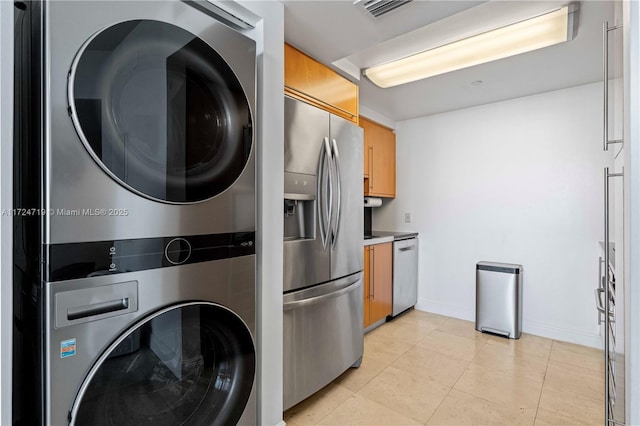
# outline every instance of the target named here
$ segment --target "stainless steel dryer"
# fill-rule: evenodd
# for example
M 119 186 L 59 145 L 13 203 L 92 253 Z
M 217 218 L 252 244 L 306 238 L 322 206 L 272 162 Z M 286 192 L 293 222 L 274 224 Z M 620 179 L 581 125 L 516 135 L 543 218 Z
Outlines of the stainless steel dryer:
M 15 218 L 17 234 L 15 245 L 17 303 L 14 360 L 18 367 L 13 392 L 20 395 L 13 411 L 21 416 L 31 403 L 39 424 L 158 425 L 256 424 L 255 380 L 255 125 L 256 43 L 188 2 L 174 1 L 148 2 L 55 1 L 16 3 L 22 24 L 17 26 L 17 74 L 26 76 L 16 85 L 17 110 L 22 111 L 16 138 L 16 203 L 33 214 Z M 38 378 L 37 405 L 19 378 Z M 30 311 L 37 313 L 37 326 L 29 329 Z M 37 361 L 29 364 L 29 350 L 35 349 Z M 39 374 L 26 372 L 33 363 Z
M 255 108 L 255 43 L 251 40 L 188 4 L 180 1 L 137 2 L 53 1 L 44 4 L 44 111 L 45 117 L 44 208 L 48 210 L 44 243 L 49 244 L 253 231 L 255 227 L 255 185 L 253 112 Z

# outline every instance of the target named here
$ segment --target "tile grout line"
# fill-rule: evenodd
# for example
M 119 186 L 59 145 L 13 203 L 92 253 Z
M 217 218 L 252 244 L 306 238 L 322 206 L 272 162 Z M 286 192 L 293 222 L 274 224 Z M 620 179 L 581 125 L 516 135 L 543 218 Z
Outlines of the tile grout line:
M 442 405 L 453 389 L 456 383 L 457 383 L 467 370 L 468 366 L 469 366 L 473 359 L 474 358 L 471 359 L 467 365 L 455 382 L 449 389 L 442 400 L 440 402 L 424 424 L 427 425 L 431 419 L 436 414 L 438 410 Z M 429 333 L 430 334 L 434 331 L 438 330 L 441 332 L 445 332 L 437 328 L 436 329 Z M 477 356 L 477 351 L 474 357 Z M 440 352 L 435 351 L 438 353 Z M 445 355 L 447 354 L 442 354 Z
M 478 355 L 482 349 L 487 345 L 488 341 L 485 341 L 484 343 L 471 359 L 460 375 L 456 380 L 454 384 L 449 388 L 449 390 L 440 403 L 426 421 L 425 425 L 427 425 L 429 422 L 438 411 L 439 407 L 440 408 L 451 392 L 458 383 L 464 374 L 468 371 L 469 367 L 473 361 Z M 461 392 L 468 396 L 466 392 L 456 389 L 457 392 Z
M 436 413 L 445 400 L 453 389 L 451 386 L 443 398 L 437 406 L 424 424 L 426 426 Z
M 346 389 L 352 392 L 352 395 L 348 398 L 341 402 L 335 407 L 319 419 L 313 424 L 317 425 L 330 415 L 336 410 L 343 405 L 348 401 L 358 395 L 360 391 L 366 387 L 371 381 L 377 377 L 396 361 L 394 360 L 389 364 L 385 366 L 382 370 L 365 382 L 363 386 L 357 391 L 353 391 L 350 389 L 343 386 Z M 336 383 L 336 379 L 330 383 L 337 386 L 342 386 L 338 383 Z M 368 400 L 368 399 L 361 395 L 360 396 L 362 397 Z
M 390 367 L 393 362 L 391 364 L 387 365 L 375 375 L 368 380 L 358 391 L 352 391 L 346 387 L 344 388 L 352 392 L 351 396 L 343 401 L 318 420 L 315 424 L 316 426 L 320 423 L 332 413 L 351 399 L 356 397 L 357 395 L 368 400 L 368 401 L 375 402 L 370 400 L 362 395 L 359 394 L 366 386 L 383 372 L 389 367 Z M 337 386 L 342 386 L 338 383 L 335 383 L 335 380 L 331 383 Z
M 404 355 L 410 351 L 415 348 L 423 348 L 417 344 L 426 339 L 427 336 L 431 335 L 435 331 L 439 331 L 438 326 L 424 335 L 418 342 L 412 343 L 410 347 L 405 351 L 396 359 L 383 370 L 383 371 L 390 367 L 392 367 L 394 363 Z M 431 414 L 424 424 L 426 425 L 429 421 L 434 415 L 442 404 L 451 391 L 453 387 L 449 387 L 447 392 Z M 367 400 L 382 406 L 383 405 L 379 404 L 375 401 L 370 400 L 370 399 L 363 395 L 359 395 L 363 398 Z M 389 409 L 402 415 L 405 414 L 400 413 L 394 409 L 387 407 L 383 406 L 384 407 Z M 417 419 L 412 418 L 413 421 Z M 381 371 L 378 375 L 382 374 Z M 371 379 L 372 381 L 375 377 Z
M 445 330 L 446 326 L 444 322 L 429 330 L 414 325 L 409 321 L 404 324 L 398 324 L 401 337 L 408 337 L 413 328 L 417 337 L 421 338 L 417 341 L 410 339 L 397 339 L 395 331 L 387 337 L 401 341 L 406 349 L 399 351 L 402 353 L 392 352 L 387 353 L 386 359 L 392 358 L 385 366 L 372 377 L 356 392 L 351 391 L 351 395 L 341 401 L 327 413 L 315 421 L 314 425 L 322 422 L 338 410 L 353 398 L 361 399 L 396 413 L 401 416 L 415 421 L 417 419 L 393 408 L 379 403 L 364 396 L 361 392 L 377 378 L 394 365 L 401 358 L 415 349 L 422 349 L 436 353 L 441 356 L 449 356 L 465 362 L 463 370 L 451 386 L 446 386 L 446 391 L 424 424 L 428 424 L 443 405 L 444 401 L 450 396 L 452 390 L 455 389 L 462 394 L 501 406 L 505 405 L 455 388 L 462 378 L 470 369 L 471 364 L 476 361 L 482 351 L 493 343 L 491 339 L 478 341 L 477 337 L 470 337 L 464 334 L 457 334 L 457 328 L 450 330 Z M 475 341 L 479 345 L 471 359 L 462 359 L 429 347 L 420 345 L 428 336 L 432 336 L 435 331 L 445 335 L 469 341 Z M 542 394 L 545 389 L 555 389 L 549 386 L 549 370 L 551 362 L 551 356 L 555 347 L 561 350 L 565 348 L 558 344 L 560 343 L 550 338 L 551 344 L 547 353 L 545 368 L 539 395 L 533 418 L 533 425 L 537 420 L 540 413 Z M 578 394 L 584 398 L 589 398 L 585 395 Z M 382 352 L 386 352 L 386 348 L 382 347 Z M 590 367 L 582 367 L 587 371 Z M 336 383 L 338 387 L 343 385 Z M 577 362 L 576 366 L 581 367 Z M 502 371 L 508 374 L 509 371 Z
M 451 389 L 453 389 L 464 375 L 468 370 L 469 372 L 469 367 L 473 362 L 483 348 L 487 345 L 487 341 L 485 341 L 483 345 L 480 348 L 474 355 L 472 359 L 468 361 L 468 363 L 464 370 L 460 375 L 456 381 L 452 386 Z
M 545 370 L 544 378 L 543 379 L 543 385 L 542 385 L 539 397 L 537 406 L 536 407 L 536 412 L 534 418 L 534 426 L 537 419 L 540 406 L 541 397 L 544 390 L 547 379 L 547 374 L 551 357 L 551 354 L 555 340 L 552 339 L 551 347 L 550 347 L 546 365 Z
M 317 421 L 317 422 L 314 423 L 314 425 L 317 425 L 321 423 L 322 421 L 323 420 L 340 407 L 351 399 L 355 397 L 356 393 L 354 392 L 351 396 L 340 403 Z
M 600 403 L 600 400 L 586 395 L 577 393 L 573 391 L 564 391 L 558 387 L 558 388 L 551 386 L 546 388 L 557 392 L 564 392 L 571 395 L 575 395 L 580 398 L 588 400 L 595 403 Z M 559 347 L 565 342 L 563 342 L 552 339 L 552 346 L 550 351 L 549 356 L 547 367 L 547 373 L 549 367 L 551 363 L 551 354 L 557 343 Z M 591 369 L 588 367 L 583 367 L 577 364 L 569 363 L 571 362 L 557 361 L 556 359 L 555 363 L 570 365 L 576 367 L 584 368 L 586 371 Z M 561 415 L 566 415 L 563 411 L 558 410 L 554 408 L 547 408 L 552 412 Z M 545 382 L 546 384 L 547 374 L 545 374 Z M 576 417 L 570 416 L 574 419 Z M 537 411 L 536 416 L 537 418 Z
M 409 419 L 418 423 L 421 423 L 412 417 L 408 416 L 404 413 L 400 412 L 393 408 L 388 407 L 370 399 L 363 395 L 357 395 L 361 398 L 386 410 L 392 411 L 402 417 Z M 354 398 L 356 395 L 358 394 L 354 394 Z
M 416 421 L 415 419 L 400 412 L 392 408 L 383 405 L 377 402 L 366 397 L 366 396 L 359 393 L 372 381 L 377 377 L 383 373 L 387 368 L 392 367 L 392 365 L 397 359 L 388 365 L 375 376 L 364 386 L 357 392 L 354 393 L 352 397 L 354 397 L 357 395 L 366 400 L 379 406 L 383 408 L 394 412 L 402 416 L 410 419 Z M 412 344 L 412 345 L 405 353 L 417 346 L 416 344 Z
M 471 397 L 480 399 L 485 401 L 491 404 L 495 404 L 502 407 L 509 408 L 508 406 L 499 402 L 480 396 L 463 391 L 465 390 L 456 389 L 456 391 Z M 486 340 L 484 344 L 469 363 L 466 369 L 461 375 L 453 386 L 452 389 L 455 387 L 466 371 L 468 371 L 469 367 L 473 362 L 481 351 L 488 345 L 490 345 L 490 340 Z M 540 393 L 536 407 L 536 412 L 533 418 L 533 424 L 535 424 L 538 409 L 542 393 L 542 389 L 544 386 L 544 379 L 543 377 Z M 550 357 L 550 349 L 545 368 L 545 378 L 546 376 L 546 370 L 547 370 Z M 510 374 L 510 372 L 498 369 L 498 371 L 502 371 L 503 373 Z

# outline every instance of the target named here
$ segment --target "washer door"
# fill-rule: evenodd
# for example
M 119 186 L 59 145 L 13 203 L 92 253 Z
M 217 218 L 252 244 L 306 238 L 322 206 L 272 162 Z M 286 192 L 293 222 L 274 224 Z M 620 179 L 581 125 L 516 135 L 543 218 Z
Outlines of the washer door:
M 168 308 L 148 318 L 129 330 L 108 348 L 91 370 L 81 387 L 71 412 L 71 425 L 185 425 L 236 424 L 242 415 L 252 390 L 255 370 L 255 350 L 250 333 L 243 321 L 228 309 L 209 303 L 189 303 Z
M 164 22 L 149 20 L 131 20 L 114 25 L 95 34 L 76 55 L 69 77 L 69 110 L 78 135 L 99 165 L 112 177 L 128 189 L 152 199 L 172 203 L 190 203 L 208 199 L 224 191 L 240 176 L 250 156 L 253 138 L 251 112 L 245 93 L 235 74 L 220 55 L 206 42 L 182 28 Z

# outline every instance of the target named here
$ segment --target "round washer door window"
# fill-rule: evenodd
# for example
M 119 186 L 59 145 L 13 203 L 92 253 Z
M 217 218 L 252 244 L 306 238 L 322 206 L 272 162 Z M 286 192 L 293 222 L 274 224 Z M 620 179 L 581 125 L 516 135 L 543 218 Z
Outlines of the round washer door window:
M 255 351 L 250 332 L 242 321 L 229 310 L 214 304 L 196 303 L 177 306 L 160 312 L 128 331 L 105 352 L 92 369 L 82 386 L 72 410 L 71 424 L 100 426 L 113 425 L 226 425 L 237 424 L 247 403 L 253 386 L 255 370 Z
M 227 189 L 242 173 L 250 156 L 253 138 L 251 112 L 244 90 L 231 68 L 215 50 L 203 40 L 183 29 L 164 22 L 148 20 L 131 20 L 109 27 L 93 36 L 79 52 L 70 71 L 69 92 L 70 112 L 78 134 L 93 157 L 106 172 L 127 188 L 152 199 L 173 203 L 193 203 L 211 198 Z

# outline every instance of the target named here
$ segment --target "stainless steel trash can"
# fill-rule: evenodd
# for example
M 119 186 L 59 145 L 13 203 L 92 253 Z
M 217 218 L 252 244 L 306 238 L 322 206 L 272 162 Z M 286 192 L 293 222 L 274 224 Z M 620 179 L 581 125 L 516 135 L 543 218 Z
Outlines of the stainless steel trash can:
M 523 269 L 522 265 L 482 261 L 476 265 L 476 322 L 475 327 L 478 331 L 491 333 L 518 340 L 522 331 L 522 302 L 523 280 Z

